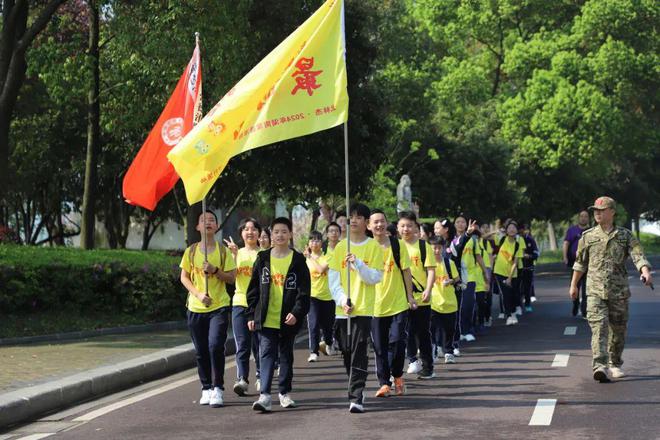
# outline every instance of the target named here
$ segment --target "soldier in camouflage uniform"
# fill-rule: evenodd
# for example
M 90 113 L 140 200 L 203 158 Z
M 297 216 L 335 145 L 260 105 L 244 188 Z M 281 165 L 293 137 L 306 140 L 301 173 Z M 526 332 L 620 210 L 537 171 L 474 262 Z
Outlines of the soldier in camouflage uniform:
M 579 280 L 587 272 L 587 316 L 592 332 L 593 378 L 600 382 L 609 382 L 608 372 L 615 378 L 625 377 L 621 367 L 628 316 L 628 306 L 630 294 L 625 263 L 629 255 L 647 284 L 651 284 L 650 264 L 644 256 L 641 246 L 630 230 L 614 225 L 615 201 L 609 197 L 599 197 L 590 209 L 594 211 L 594 216 L 598 225 L 585 231 L 579 241 L 573 275 L 571 282 L 570 293 L 572 299 L 577 298 Z

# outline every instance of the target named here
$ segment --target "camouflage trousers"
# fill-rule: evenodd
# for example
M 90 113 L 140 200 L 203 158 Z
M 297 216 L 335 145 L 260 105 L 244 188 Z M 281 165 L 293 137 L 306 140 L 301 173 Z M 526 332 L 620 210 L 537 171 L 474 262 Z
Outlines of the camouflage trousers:
M 623 365 L 622 355 L 624 348 L 628 317 L 628 298 L 617 298 L 605 300 L 595 296 L 587 296 L 587 317 L 592 333 L 591 343 L 593 360 L 592 365 L 594 370 L 601 367 L 606 368 L 610 366 L 619 367 Z

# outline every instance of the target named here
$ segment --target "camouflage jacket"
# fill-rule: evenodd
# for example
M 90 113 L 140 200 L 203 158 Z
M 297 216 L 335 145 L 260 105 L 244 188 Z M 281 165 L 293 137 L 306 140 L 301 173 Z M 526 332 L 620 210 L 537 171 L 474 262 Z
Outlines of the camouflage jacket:
M 644 256 L 642 248 L 639 242 L 634 236 L 630 230 L 615 226 L 611 233 L 606 233 L 599 225 L 583 232 L 578 244 L 576 259 L 573 270 L 587 273 L 587 295 L 596 296 L 603 299 L 614 298 L 628 298 L 630 294 L 625 263 L 629 255 L 638 270 L 645 266 L 651 267 L 649 262 Z

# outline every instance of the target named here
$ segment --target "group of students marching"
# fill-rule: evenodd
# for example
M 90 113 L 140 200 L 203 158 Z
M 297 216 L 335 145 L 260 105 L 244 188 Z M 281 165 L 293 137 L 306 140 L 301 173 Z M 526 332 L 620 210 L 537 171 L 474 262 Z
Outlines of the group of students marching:
M 359 203 L 352 205 L 348 216 L 340 214 L 326 226 L 324 234 L 313 230 L 303 253 L 291 248 L 292 224 L 288 218 L 277 218 L 265 229 L 253 218 L 243 219 L 239 226 L 243 247 L 239 247 L 230 237 L 223 245 L 215 240 L 218 224 L 215 214 L 209 211 L 200 215 L 197 228 L 207 239 L 186 249 L 181 262 L 181 281 L 188 291 L 188 324 L 195 349 L 202 392 L 199 404 L 215 407 L 223 406 L 225 346 L 230 323 L 236 346 L 237 379 L 232 390 L 241 396 L 247 395 L 251 353 L 256 363 L 256 389 L 260 394 L 252 409 L 265 412 L 272 410 L 271 391 L 273 378 L 277 370 L 280 407 L 292 408 L 297 405 L 291 397 L 295 338 L 306 318 L 309 334 L 310 362 L 316 362 L 321 354 L 331 356 L 341 353 L 348 378 L 348 398 L 350 413 L 363 413 L 369 361 L 369 346 L 373 347 L 379 387 L 376 397 L 405 395 L 404 366 L 408 359 L 407 373 L 425 381 L 434 377 L 434 363 L 438 358 L 451 365 L 461 354 L 461 343 L 474 341 L 492 325 L 491 311 L 494 295 L 499 299 L 499 317 L 506 320 L 506 325 L 515 325 L 524 308 L 531 313 L 534 300 L 533 271 L 538 249 L 526 226 L 507 219 L 502 230 L 491 232 L 488 224 L 481 225 L 461 214 L 452 222 L 447 219 L 420 225 L 414 212 L 400 212 L 395 222 L 390 223 L 383 211 Z

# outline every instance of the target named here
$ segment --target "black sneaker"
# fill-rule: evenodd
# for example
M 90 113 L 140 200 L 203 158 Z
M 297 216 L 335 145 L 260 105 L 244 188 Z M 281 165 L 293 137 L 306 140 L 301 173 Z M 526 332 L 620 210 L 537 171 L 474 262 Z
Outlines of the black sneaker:
M 429 380 L 435 378 L 435 375 L 433 370 L 422 370 L 422 372 L 418 375 L 418 379 L 423 380 Z

